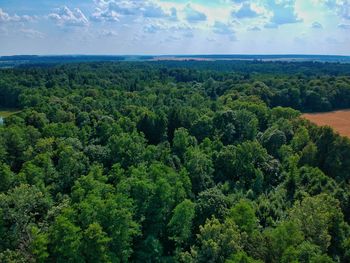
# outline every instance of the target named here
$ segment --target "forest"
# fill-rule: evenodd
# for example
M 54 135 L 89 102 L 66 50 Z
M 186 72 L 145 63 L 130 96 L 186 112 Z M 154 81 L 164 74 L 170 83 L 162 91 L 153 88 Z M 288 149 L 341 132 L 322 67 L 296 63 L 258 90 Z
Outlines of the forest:
M 9 263 L 39 262 L 118 263 L 128 262 L 239 263 L 343 263 L 350 262 L 350 139 L 340 136 L 329 127 L 319 127 L 300 117 L 302 112 L 318 112 L 350 108 L 350 64 L 304 62 L 216 61 L 162 61 L 158 62 L 99 62 L 46 65 L 24 65 L 16 68 L 0 70 L 0 109 L 13 109 L 14 113 L 5 116 L 0 128 L 0 262 Z

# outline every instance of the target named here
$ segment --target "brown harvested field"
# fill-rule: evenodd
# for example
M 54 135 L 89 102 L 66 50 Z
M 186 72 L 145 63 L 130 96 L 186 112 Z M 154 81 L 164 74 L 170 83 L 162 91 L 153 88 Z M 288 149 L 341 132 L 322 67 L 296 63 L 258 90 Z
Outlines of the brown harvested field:
M 341 110 L 337 111 L 330 112 L 324 113 L 320 113 L 304 114 L 301 116 L 316 124 L 320 126 L 330 126 L 342 136 L 346 136 L 350 138 L 350 110 Z

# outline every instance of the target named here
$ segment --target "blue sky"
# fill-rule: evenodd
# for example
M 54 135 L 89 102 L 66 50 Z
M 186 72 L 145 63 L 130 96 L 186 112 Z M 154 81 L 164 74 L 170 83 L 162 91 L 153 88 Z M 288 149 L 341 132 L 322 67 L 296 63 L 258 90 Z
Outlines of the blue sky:
M 350 55 L 350 0 L 214 0 L 208 1 L 198 0 L 5 0 L 0 0 L 0 55 L 29 54 L 223 54 L 329 54 Z

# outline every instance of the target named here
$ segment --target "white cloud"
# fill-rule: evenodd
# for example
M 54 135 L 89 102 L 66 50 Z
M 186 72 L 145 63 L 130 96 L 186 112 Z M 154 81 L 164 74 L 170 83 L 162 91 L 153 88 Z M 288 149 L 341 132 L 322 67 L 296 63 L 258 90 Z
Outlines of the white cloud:
M 178 21 L 177 9 L 175 7 L 171 7 L 173 8 L 170 8 L 170 14 L 169 19 L 173 21 Z
M 177 41 L 181 41 L 181 38 L 176 36 L 171 35 L 165 38 L 165 39 L 160 41 L 160 43 L 172 42 Z
M 259 13 L 255 10 L 252 7 L 250 3 L 246 2 L 244 3 L 243 3 L 241 7 L 237 10 L 232 12 L 232 16 L 239 18 L 254 18 L 259 16 Z
M 246 30 L 251 31 L 261 31 L 261 28 L 257 26 L 251 26 L 253 27 L 248 27 L 248 29 Z
M 188 37 L 192 37 L 194 28 L 188 25 L 189 24 L 181 23 L 173 24 L 173 25 L 166 23 L 158 21 L 156 22 L 151 22 L 147 24 L 143 27 L 143 31 L 146 33 L 157 33 L 161 31 L 168 32 L 174 34 L 183 34 L 183 36 Z
M 269 22 L 265 27 L 270 28 L 275 28 L 281 25 L 288 24 L 290 24 L 302 22 L 302 18 L 301 20 L 296 13 L 295 8 L 295 0 L 266 0 L 266 5 L 268 9 L 272 12 L 272 15 Z
M 215 21 L 215 22 L 213 26 L 213 31 L 215 34 L 224 35 L 228 36 L 231 41 L 233 41 L 237 40 L 236 38 L 234 29 L 233 29 L 231 24 L 229 24 L 223 23 L 219 21 Z
M 206 14 L 195 9 L 189 4 L 185 7 L 184 13 L 185 11 L 186 20 L 191 23 L 202 22 L 207 20 L 207 16 Z
M 152 33 L 150 34 L 156 33 L 163 30 L 167 30 L 167 27 L 165 25 L 158 23 L 151 23 L 153 24 L 148 24 L 145 26 L 144 27 L 144 32 L 147 33 Z
M 153 1 L 147 0 L 143 1 L 137 0 L 108 0 L 110 1 L 102 0 L 95 1 L 97 6 L 96 10 L 92 16 L 93 20 L 98 21 L 119 21 L 121 16 L 141 16 L 147 18 L 170 18 L 175 19 L 176 15 L 176 10 L 170 10 L 170 13 L 166 12 L 159 4 Z
M 6 4 L 0 4 L 0 34 L 12 37 L 14 41 L 10 43 L 3 42 L 0 51 L 4 53 L 12 49 L 20 53 L 24 50 L 33 50 L 39 53 L 43 50 L 53 53 L 67 52 L 72 53 L 80 52 L 111 53 L 179 53 L 208 52 L 212 53 L 221 52 L 268 52 L 312 52 L 349 53 L 350 14 L 349 14 L 350 0 L 216 0 L 212 1 L 196 0 L 95 0 L 77 1 L 69 0 L 65 3 L 80 3 L 75 10 L 72 6 L 49 11 L 47 6 L 55 6 L 54 2 L 39 9 L 41 13 L 45 11 L 47 15 L 35 17 L 33 7 L 28 1 L 15 12 L 12 4 L 11 9 L 7 9 Z M 65 32 L 73 40 L 68 43 L 56 37 Z M 29 16 L 23 15 L 23 10 L 30 10 Z M 168 44 L 160 47 L 156 45 L 161 41 Z M 29 25 L 24 22 L 34 20 L 38 22 Z M 45 33 L 45 41 L 40 40 L 43 36 L 41 32 Z M 53 23 L 60 26 L 52 29 Z M 215 44 L 208 40 L 215 39 Z M 239 41 L 231 42 L 237 37 Z M 52 22 L 47 24 L 48 17 Z M 268 31 L 264 28 L 275 28 Z M 316 44 L 321 40 L 323 45 Z M 300 32 L 305 32 L 305 38 Z M 115 42 L 118 38 L 124 40 Z M 82 38 L 88 36 L 87 40 Z
M 336 12 L 337 15 L 344 19 L 349 20 L 350 20 L 350 0 L 319 0 L 318 2 L 322 3 L 330 9 Z
M 31 16 L 27 15 L 19 16 L 15 14 L 13 15 L 12 16 L 4 11 L 2 10 L 4 9 L 0 8 L 0 23 L 15 22 L 30 22 L 35 20 L 36 18 L 35 16 Z
M 103 30 L 99 32 L 99 35 L 103 37 L 114 37 L 118 36 L 118 33 L 116 31 L 103 29 Z
M 21 29 L 20 32 L 23 33 L 24 36 L 34 39 L 41 39 L 45 37 L 45 34 L 39 31 L 33 29 L 25 28 L 23 29 Z
M 311 27 L 314 29 L 323 29 L 323 28 L 322 24 L 316 21 L 312 23 Z
M 89 25 L 89 21 L 83 13 L 79 8 L 75 8 L 74 10 L 70 10 L 67 6 L 62 6 L 64 7 L 59 8 L 56 13 L 53 13 L 49 14 L 49 18 L 53 20 L 60 26 L 81 26 L 79 27 L 87 26 Z
M 143 1 L 144 3 L 141 9 L 142 13 L 144 17 L 153 18 L 160 18 L 167 17 L 168 15 L 160 6 L 152 2 L 147 1 Z
M 120 15 L 116 12 L 112 10 L 106 9 L 107 10 L 102 10 L 98 8 L 97 8 L 93 14 L 92 13 L 91 19 L 98 22 L 103 21 L 116 22 L 120 20 Z
M 223 23 L 219 21 L 215 21 L 214 25 L 213 26 L 213 32 L 217 34 L 228 35 L 234 34 L 235 32 L 230 24 Z
M 12 19 L 9 14 L 5 12 L 0 8 L 0 22 L 8 22 L 12 20 Z
M 342 18 L 347 19 L 349 20 L 350 18 L 350 0 L 346 0 L 342 1 L 338 1 L 338 12 Z
M 348 30 L 350 29 L 350 24 L 340 24 L 339 23 L 338 28 Z

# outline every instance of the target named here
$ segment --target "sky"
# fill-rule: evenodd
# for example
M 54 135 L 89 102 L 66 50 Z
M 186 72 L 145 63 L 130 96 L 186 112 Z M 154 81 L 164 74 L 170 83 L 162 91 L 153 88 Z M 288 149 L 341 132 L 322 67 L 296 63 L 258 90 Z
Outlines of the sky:
M 5 55 L 35 54 L 40 55 L 75 54 L 118 55 L 155 55 L 188 54 L 305 54 L 350 55 L 350 0 L 212 0 L 208 1 L 202 0 L 0 0 L 0 56 Z

